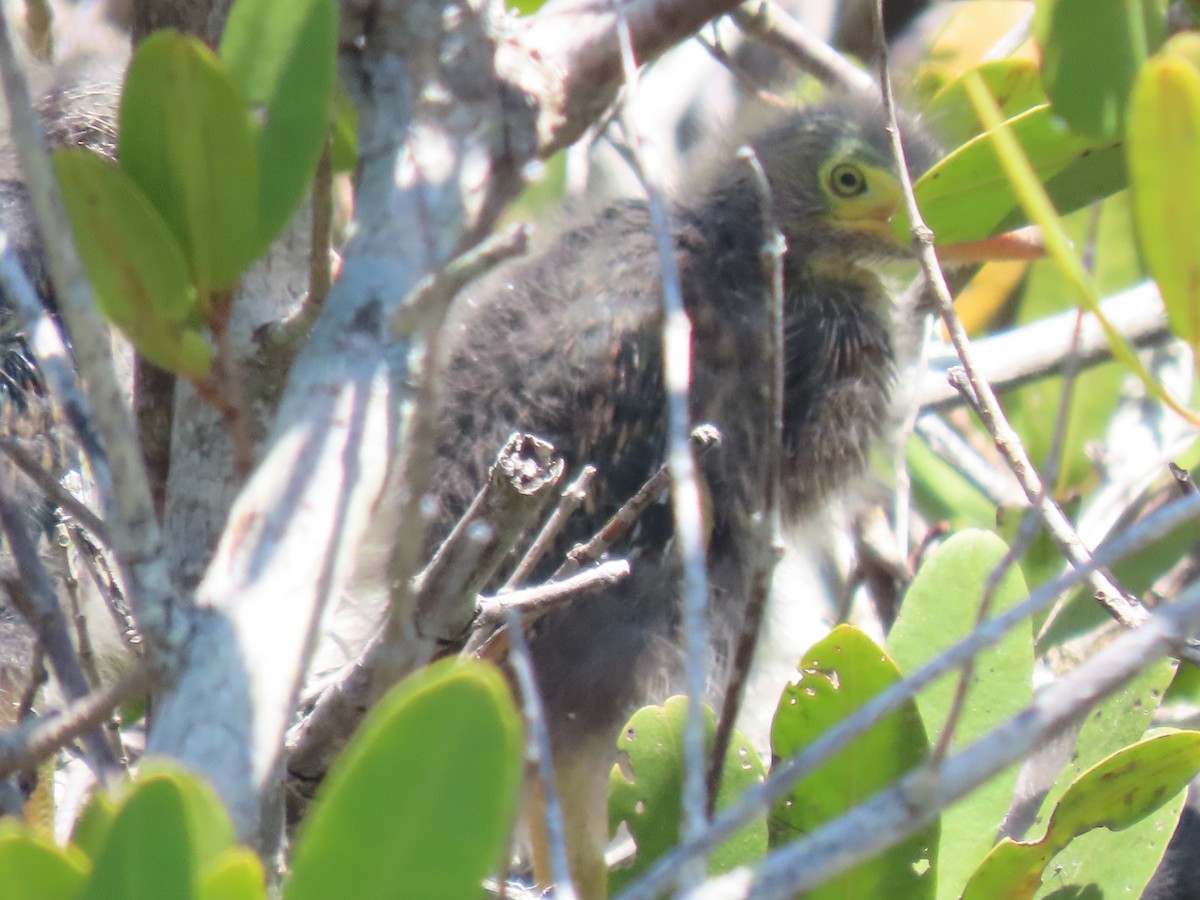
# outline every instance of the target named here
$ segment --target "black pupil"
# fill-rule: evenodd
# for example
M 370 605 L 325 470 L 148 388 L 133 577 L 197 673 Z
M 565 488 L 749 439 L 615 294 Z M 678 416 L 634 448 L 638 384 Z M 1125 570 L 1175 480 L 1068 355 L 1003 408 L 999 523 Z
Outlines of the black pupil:
M 853 170 L 849 168 L 842 168 L 836 175 L 838 185 L 844 192 L 849 193 L 854 192 L 861 189 L 862 184 L 859 175 Z

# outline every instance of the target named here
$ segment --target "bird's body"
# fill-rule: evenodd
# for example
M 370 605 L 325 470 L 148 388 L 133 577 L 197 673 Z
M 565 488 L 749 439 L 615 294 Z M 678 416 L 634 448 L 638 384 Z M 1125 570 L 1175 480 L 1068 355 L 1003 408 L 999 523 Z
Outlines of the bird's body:
M 599 470 L 584 513 L 577 515 L 557 546 L 559 554 L 589 535 L 663 463 L 667 429 L 662 371 L 662 299 L 659 263 L 647 204 L 624 200 L 560 232 L 548 246 L 459 301 L 451 316 L 443 365 L 433 486 L 439 505 L 430 545 L 441 539 L 475 494 L 496 451 L 514 430 L 530 432 L 553 442 L 572 470 L 590 462 Z M 832 491 L 858 475 L 887 418 L 893 369 L 890 301 L 869 263 L 902 255 L 905 249 L 884 233 L 898 196 L 890 167 L 882 112 L 864 102 L 843 102 L 792 115 L 751 141 L 770 181 L 778 223 L 785 236 L 783 510 L 793 520 L 818 512 Z M 765 236 L 759 199 L 747 164 L 730 159 L 704 192 L 677 205 L 673 213 L 674 245 L 692 332 L 691 421 L 716 425 L 723 441 L 700 465 L 706 496 L 714 677 L 728 655 L 744 610 L 759 539 L 753 523 L 766 507 L 768 442 L 771 434 L 770 296 L 759 253 Z M 545 701 L 560 785 L 603 809 L 603 791 L 618 729 L 635 706 L 681 689 L 679 574 L 669 503 L 650 509 L 614 554 L 632 559 L 632 575 L 617 588 L 576 599 L 538 621 L 530 635 L 537 679 Z M 930 148 L 920 139 L 911 148 L 926 163 Z

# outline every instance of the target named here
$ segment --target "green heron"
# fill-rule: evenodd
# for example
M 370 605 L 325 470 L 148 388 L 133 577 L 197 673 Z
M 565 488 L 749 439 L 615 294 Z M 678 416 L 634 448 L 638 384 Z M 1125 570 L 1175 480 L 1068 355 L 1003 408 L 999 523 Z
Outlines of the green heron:
M 430 547 L 443 537 L 479 488 L 496 451 L 513 431 L 530 432 L 553 442 L 573 471 L 590 462 L 598 471 L 586 508 L 559 539 L 560 552 L 587 537 L 663 462 L 667 432 L 662 364 L 663 305 L 659 262 L 647 203 L 626 199 L 565 227 L 532 257 L 512 265 L 457 302 L 447 326 L 432 489 L 439 502 Z M 788 242 L 784 265 L 784 419 L 782 457 L 782 506 L 786 519 L 797 521 L 820 511 L 831 495 L 861 474 L 873 442 L 887 427 L 893 378 L 893 303 L 878 275 L 878 265 L 911 256 L 910 246 L 894 236 L 891 220 L 902 198 L 879 102 L 864 98 L 839 98 L 787 115 L 749 140 L 767 176 L 778 226 Z M 770 294 L 759 256 L 764 237 L 762 204 L 747 163 L 730 158 L 672 210 L 675 253 L 693 333 L 690 408 L 693 423 L 712 423 L 721 431 L 722 445 L 700 463 L 706 498 L 713 673 L 720 673 L 741 623 L 759 540 L 754 521 L 764 510 L 768 473 L 763 449 L 770 437 Z M 631 559 L 632 575 L 617 587 L 576 599 L 540 619 L 529 634 L 537 679 L 546 707 L 557 779 L 565 804 L 573 871 L 586 896 L 604 893 L 599 850 L 608 841 L 604 796 L 618 732 L 633 708 L 681 689 L 680 574 L 669 503 L 651 507 L 613 553 Z M 920 129 L 902 125 L 911 170 L 917 175 L 936 159 L 936 148 Z

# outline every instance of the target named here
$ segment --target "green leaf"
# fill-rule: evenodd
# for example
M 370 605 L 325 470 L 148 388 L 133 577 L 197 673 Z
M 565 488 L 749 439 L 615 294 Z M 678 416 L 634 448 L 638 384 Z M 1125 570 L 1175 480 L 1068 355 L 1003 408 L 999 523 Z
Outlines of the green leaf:
M 609 886 L 614 894 L 645 872 L 654 861 L 678 843 L 680 834 L 683 760 L 683 738 L 687 709 L 687 697 L 669 697 L 663 705 L 641 708 L 628 722 L 617 744 L 625 763 L 612 769 L 609 790 L 609 824 L 611 833 L 624 821 L 637 845 L 637 856 L 632 866 L 613 871 Z M 725 762 L 717 804 L 719 810 L 732 802 L 748 787 L 763 780 L 767 772 L 753 746 L 735 730 Z M 707 869 L 713 875 L 761 859 L 767 849 L 767 827 L 765 818 L 752 822 L 710 854 Z M 705 706 L 706 749 L 710 750 L 715 728 L 712 711 Z
M 1140 821 L 1119 832 L 1098 828 L 1073 839 L 1053 860 L 1052 873 L 1034 895 L 1037 900 L 1061 900 L 1065 897 L 1091 898 L 1140 897 L 1156 872 L 1178 823 L 1187 799 L 1187 790 L 1178 793 Z
M 1153 815 L 1121 832 L 1098 829 L 1072 842 L 1054 858 L 1056 877 L 1042 887 L 1041 893 L 1052 892 L 1067 884 L 1095 884 L 1105 896 L 1139 896 L 1158 867 L 1170 836 L 1174 831 L 1184 798 L 1180 796 L 1177 803 L 1165 805 Z M 1067 789 L 1084 771 L 1118 750 L 1139 740 L 1148 728 L 1177 667 L 1175 660 L 1163 659 L 1151 665 L 1089 713 L 1076 742 L 1071 759 L 1044 799 L 1036 824 L 1047 822 Z
M 116 805 L 107 792 L 95 789 L 91 794 L 85 807 L 75 823 L 71 838 L 71 844 L 79 848 L 90 860 L 94 861 L 106 839 L 117 810 Z
M 1143 819 L 1178 795 L 1200 768 L 1200 732 L 1172 732 L 1147 739 L 1116 752 L 1077 778 L 1063 795 L 1051 817 L 1045 835 L 1038 841 L 1019 843 L 1007 838 L 997 845 L 972 877 L 963 895 L 963 900 L 1023 900 L 1034 895 L 1052 858 L 1074 838 L 1100 826 L 1119 832 Z
M 1113 138 L 1123 134 L 1129 94 L 1139 67 L 1162 40 L 1163 26 L 1161 6 L 1154 0 L 1038 0 L 1035 30 L 1043 50 L 1042 71 L 1044 83 L 1056 111 L 1074 130 L 1100 138 Z
M 372 900 L 395 897 L 400 884 L 407 896 L 451 900 L 475 895 L 484 876 L 498 863 L 505 849 L 521 776 L 521 729 L 506 682 L 490 664 L 450 660 L 433 664 L 395 687 L 373 710 L 327 776 L 295 845 L 292 874 L 283 894 L 289 900 L 321 900 L 338 897 Z
M 57 847 L 52 840 L 10 820 L 0 823 L 0 896 L 8 900 L 73 900 L 78 897 L 87 877 L 88 867 L 86 857 L 78 851 L 65 851 Z
M 1008 118 L 1047 102 L 1038 67 L 1031 59 L 1004 59 L 984 63 L 972 71 L 977 71 Z M 981 125 L 965 89 L 963 79 L 959 77 L 938 91 L 923 111 L 922 120 L 934 131 L 946 147 L 954 147 L 980 134 Z
M 987 132 L 961 146 L 924 174 L 914 186 L 921 213 L 941 244 L 979 239 L 1024 224 L 1017 200 L 994 149 L 991 138 Z M 1125 187 L 1124 152 L 1118 140 L 1100 141 L 1073 134 L 1043 104 L 1016 116 L 1007 122 L 1060 213 L 1073 211 Z M 907 216 L 897 214 L 893 223 L 897 235 L 908 235 Z
M 266 876 L 261 863 L 253 852 L 243 847 L 235 847 L 226 850 L 209 864 L 200 874 L 196 900 L 262 900 L 266 895 Z
M 888 638 L 888 650 L 903 672 L 911 673 L 971 633 L 975 628 L 986 585 L 995 569 L 1005 558 L 1009 548 L 994 533 L 969 529 L 952 536 L 925 560 L 906 594 L 899 615 Z M 953 749 L 969 745 L 1026 707 L 1032 698 L 1033 638 L 1029 626 L 1012 630 L 998 645 L 978 655 L 962 712 L 954 732 Z M 1018 772 L 1014 765 L 943 813 L 938 857 L 938 898 L 957 898 L 969 876 L 993 844 L 1010 803 Z M 932 742 L 940 736 L 953 702 L 959 679 L 957 671 L 938 680 L 917 695 L 917 705 Z M 989 619 L 1020 602 L 1028 593 L 1019 568 L 1010 565 L 991 593 L 988 610 Z
M 890 715 L 795 786 L 787 798 L 771 812 L 772 846 L 809 832 L 887 786 L 919 764 L 928 752 L 928 741 L 915 703 L 911 703 Z M 801 661 L 799 680 L 785 688 L 772 725 L 772 751 L 777 758 L 785 758 L 804 748 L 902 677 L 896 665 L 878 646 L 854 627 L 842 625 L 810 649 Z M 811 898 L 881 897 L 896 898 L 934 898 L 939 826 L 935 824 L 807 895 Z
M 208 783 L 168 759 L 149 757 L 142 761 L 135 786 L 157 779 L 167 782 L 178 796 L 188 832 L 196 868 L 207 865 L 232 846 L 237 838 L 223 803 Z
M 213 53 L 198 40 L 170 31 L 152 33 L 137 49 L 129 69 L 119 109 L 119 155 L 122 167 L 157 209 L 183 249 L 203 303 L 213 292 L 229 289 L 257 255 L 259 167 L 256 147 L 259 129 L 238 90 L 222 70 Z
M 535 13 L 545 4 L 546 0 L 507 0 L 505 5 L 507 9 L 522 16 L 529 16 Z
M 1172 331 L 1196 349 L 1200 349 L 1200 165 L 1200 73 L 1186 60 L 1167 56 L 1149 61 L 1138 79 L 1133 96 L 1128 151 L 1137 226 L 1141 248 L 1148 267 L 1159 286 Z
M 294 0 L 285 4 L 272 0 L 241 0 L 232 7 L 220 48 L 221 63 L 253 107 L 264 109 L 264 123 L 258 142 L 260 185 L 255 255 L 265 250 L 284 228 L 303 199 L 328 136 L 334 105 L 337 10 L 333 0 Z
M 159 900 L 166 897 L 182 900 L 193 897 L 198 869 L 232 842 L 232 827 L 211 790 L 193 776 L 175 771 L 153 771 L 135 781 L 110 827 L 105 841 L 96 859 L 93 876 L 84 895 L 85 900 L 108 900 L 119 897 L 123 900 Z
M 211 366 L 211 355 L 199 336 L 184 327 L 196 309 L 196 298 L 180 248 L 162 219 L 138 189 L 116 165 L 81 147 L 55 151 L 53 162 L 79 252 L 102 314 L 125 332 L 140 353 L 155 364 L 191 377 L 206 376 Z

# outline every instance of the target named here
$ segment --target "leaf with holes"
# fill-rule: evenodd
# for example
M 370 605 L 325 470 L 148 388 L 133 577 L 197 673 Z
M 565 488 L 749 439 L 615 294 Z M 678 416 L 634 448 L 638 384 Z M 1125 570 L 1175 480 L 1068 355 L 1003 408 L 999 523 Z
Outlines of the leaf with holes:
M 1034 896 L 1052 859 L 1075 838 L 1101 826 L 1119 832 L 1138 822 L 1179 795 L 1200 769 L 1200 732 L 1176 731 L 1151 737 L 1112 754 L 1076 779 L 1059 800 L 1041 840 L 1019 843 L 1006 838 L 994 848 L 969 881 L 962 900 L 1025 900 Z
M 771 814 L 771 843 L 775 846 L 808 833 L 875 794 L 920 764 L 929 751 L 929 742 L 915 702 L 907 702 L 797 784 Z M 807 651 L 799 666 L 799 679 L 785 688 L 772 725 L 771 738 L 774 757 L 784 759 L 803 749 L 901 678 L 900 671 L 886 653 L 859 630 L 843 624 Z M 936 823 L 806 895 L 812 898 L 877 897 L 900 898 L 935 898 L 939 828 Z
M 680 833 L 683 759 L 683 738 L 687 709 L 687 697 L 670 697 L 663 705 L 644 707 L 629 720 L 617 744 L 623 761 L 612 769 L 609 787 L 609 817 L 610 833 L 625 822 L 638 847 L 633 865 L 613 871 L 609 884 L 615 893 L 636 878 L 660 856 L 678 843 Z M 726 758 L 717 805 L 718 810 L 732 802 L 748 787 L 763 780 L 766 770 L 753 746 L 735 730 Z M 708 856 L 709 872 L 719 873 L 760 859 L 766 851 L 767 833 L 765 818 L 748 824 Z M 705 706 L 706 747 L 710 749 L 715 729 L 712 711 Z

